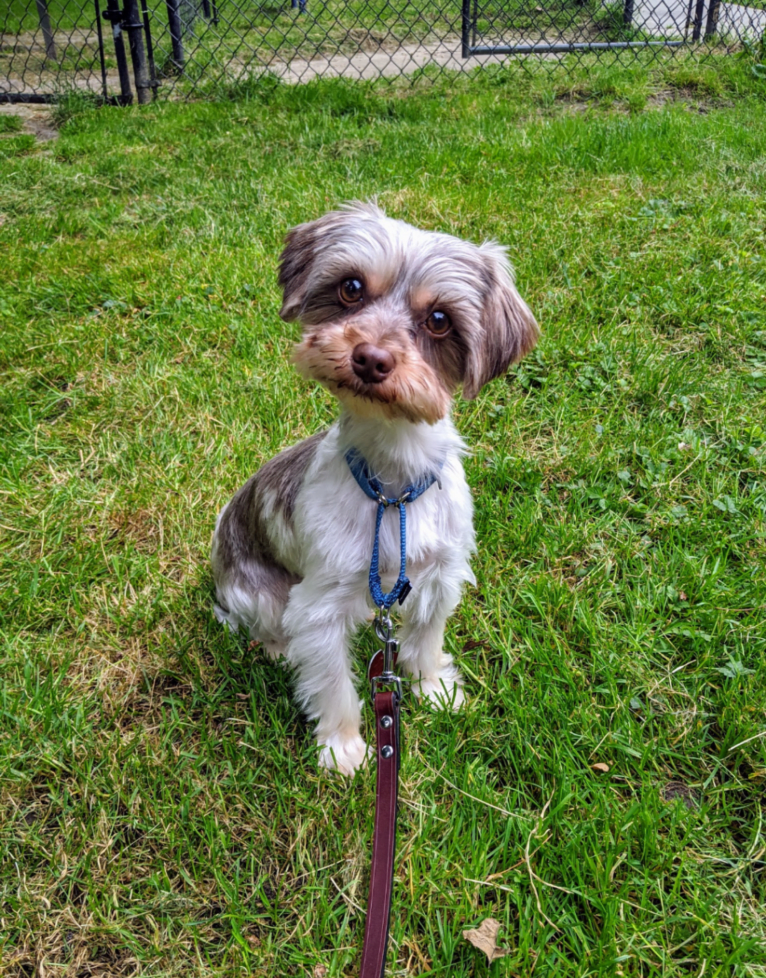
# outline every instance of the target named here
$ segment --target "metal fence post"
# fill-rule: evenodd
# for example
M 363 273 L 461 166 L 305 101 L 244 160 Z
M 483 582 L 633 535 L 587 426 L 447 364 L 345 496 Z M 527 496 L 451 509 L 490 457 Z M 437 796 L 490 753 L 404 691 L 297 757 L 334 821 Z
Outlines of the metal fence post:
M 183 42 L 183 36 L 182 25 L 179 8 L 179 4 L 180 0 L 166 0 L 166 4 L 168 16 L 168 22 L 171 39 L 173 63 L 178 72 L 182 72 L 185 64 L 185 56 Z
M 123 36 L 122 35 L 122 13 L 119 6 L 119 0 L 107 0 L 107 8 L 103 14 L 105 20 L 111 21 L 114 45 L 119 77 L 121 94 L 120 99 L 121 104 L 131 104 L 133 100 L 133 95 L 131 87 Z
M 101 20 L 102 18 L 99 0 L 94 0 L 98 42 L 102 85 L 102 94 L 105 101 L 108 96 L 108 88 L 102 26 Z
M 42 31 L 46 50 L 46 58 L 50 60 L 57 60 L 57 55 L 54 37 L 51 26 L 49 13 L 47 4 L 47 0 L 36 0 L 36 4 L 40 26 Z
M 125 18 L 124 26 L 128 34 L 130 51 L 138 100 L 139 104 L 145 104 L 149 102 L 151 89 L 148 74 L 145 50 L 143 40 L 143 25 L 139 12 L 137 0 L 125 0 L 124 14 Z
M 150 84 L 154 96 L 156 97 L 158 85 L 154 55 L 153 44 L 151 34 L 149 14 L 147 0 L 142 0 L 142 11 L 143 23 L 146 40 L 146 46 L 148 61 Z
M 699 41 L 701 36 L 705 0 L 697 0 L 696 5 L 693 23 L 692 40 L 695 43 Z
M 630 28 L 632 24 L 634 9 L 634 0 L 624 0 L 623 19 L 623 27 Z
M 461 30 L 462 40 L 462 56 L 465 60 L 471 56 L 470 34 L 471 26 L 471 13 L 470 0 L 462 0 Z

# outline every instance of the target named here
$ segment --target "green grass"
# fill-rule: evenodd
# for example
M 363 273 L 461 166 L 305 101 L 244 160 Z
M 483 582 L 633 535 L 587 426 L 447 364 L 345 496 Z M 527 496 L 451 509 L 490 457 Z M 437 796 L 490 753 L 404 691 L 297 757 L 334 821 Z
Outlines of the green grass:
M 18 115 L 4 115 L 0 115 L 0 136 L 4 136 L 8 134 L 15 134 L 20 132 L 23 128 L 23 121 Z
M 473 449 L 466 466 L 476 505 L 476 580 L 448 628 L 447 643 L 467 677 L 470 705 L 456 717 L 435 714 L 407 699 L 390 975 L 488 976 L 761 976 L 766 974 L 763 801 L 766 778 L 766 240 L 766 89 L 744 60 L 717 67 L 585 67 L 548 76 L 510 67 L 412 88 L 323 83 L 228 102 L 75 112 L 55 142 L 0 159 L 0 485 L 2 682 L 0 692 L 0 975 L 13 976 L 352 976 L 358 966 L 372 826 L 373 771 L 346 782 L 318 774 L 312 734 L 290 699 L 290 676 L 213 621 L 208 549 L 215 513 L 249 474 L 275 451 L 331 422 L 336 407 L 324 392 L 297 378 L 288 362 L 296 330 L 279 321 L 275 269 L 284 231 L 347 198 L 376 195 L 390 213 L 429 228 L 506 243 L 544 335 L 537 351 L 473 402 L 456 403 L 456 423 Z M 501 920 L 507 956 L 491 966 L 460 935 L 489 915 Z M 359 638 L 360 671 L 372 642 Z

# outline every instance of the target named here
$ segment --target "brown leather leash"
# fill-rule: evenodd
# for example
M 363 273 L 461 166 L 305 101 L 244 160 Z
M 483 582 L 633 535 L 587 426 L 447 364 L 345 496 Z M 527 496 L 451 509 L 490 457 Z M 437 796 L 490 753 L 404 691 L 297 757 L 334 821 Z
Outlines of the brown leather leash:
M 376 804 L 370 886 L 360 978 L 383 978 L 388 938 L 393 881 L 400 754 L 400 723 L 401 683 L 394 671 L 397 647 L 389 611 L 395 602 L 402 604 L 413 587 L 406 575 L 406 507 L 435 484 L 441 485 L 439 474 L 443 461 L 438 466 L 436 471 L 406 486 L 397 497 L 388 498 L 383 491 L 383 486 L 357 448 L 350 448 L 345 457 L 352 475 L 365 495 L 378 504 L 369 577 L 370 596 L 378 611 L 374 629 L 384 645 L 372 658 L 368 672 L 376 721 L 377 763 Z M 380 554 L 380 532 L 383 515 L 388 506 L 399 510 L 400 568 L 396 583 L 388 594 L 383 592 L 379 566 Z
M 400 757 L 400 720 L 401 682 L 393 671 L 396 661 L 397 647 L 390 618 L 382 613 L 375 623 L 376 632 L 384 642 L 384 648 L 375 653 L 369 665 L 368 674 L 370 680 L 376 727 L 377 779 L 373 845 L 367 915 L 360 973 L 360 978 L 383 978 L 384 974 L 392 899 Z

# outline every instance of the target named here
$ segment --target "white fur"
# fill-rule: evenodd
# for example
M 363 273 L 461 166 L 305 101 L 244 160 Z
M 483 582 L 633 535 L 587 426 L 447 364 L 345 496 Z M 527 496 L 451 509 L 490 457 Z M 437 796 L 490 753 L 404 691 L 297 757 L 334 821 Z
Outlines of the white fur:
M 277 561 L 303 579 L 291 589 L 286 606 L 277 609 L 263 593 L 253 596 L 233 585 L 219 581 L 218 598 L 229 612 L 216 605 L 216 616 L 235 629 L 241 624 L 274 655 L 282 653 L 297 672 L 296 696 L 310 719 L 317 720 L 316 737 L 322 748 L 319 764 L 350 774 L 367 759 L 367 749 L 359 734 L 361 717 L 349 647 L 356 628 L 369 621 L 372 604 L 367 587 L 377 504 L 364 495 L 351 473 L 344 455 L 350 445 L 358 447 L 392 496 L 419 475 L 438 470 L 441 489 L 437 483 L 407 507 L 407 570 L 413 589 L 401 609 L 400 665 L 415 682 L 415 692 L 436 705 L 458 707 L 464 702 L 459 673 L 443 646 L 445 622 L 459 601 L 463 582 L 474 580 L 468 561 L 474 547 L 471 499 L 461 462 L 464 446 L 449 418 L 434 424 L 358 419 L 346 413 L 320 444 L 296 499 L 292 527 L 280 518 L 270 523 L 270 539 Z M 399 512 L 393 508 L 385 511 L 380 534 L 380 569 L 384 590 L 392 588 L 399 570 Z

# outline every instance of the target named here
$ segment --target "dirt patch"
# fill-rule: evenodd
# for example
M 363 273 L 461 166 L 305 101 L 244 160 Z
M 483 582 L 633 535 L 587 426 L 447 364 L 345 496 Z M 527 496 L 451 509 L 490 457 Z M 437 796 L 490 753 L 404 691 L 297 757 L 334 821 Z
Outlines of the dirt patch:
M 697 794 L 693 789 L 681 782 L 677 781 L 670 781 L 662 788 L 662 796 L 664 801 L 668 803 L 676 801 L 681 801 L 686 808 L 691 810 L 697 808 L 699 805 Z
M 21 131 L 35 136 L 38 141 L 45 142 L 58 138 L 58 132 L 53 122 L 50 107 L 42 105 L 12 104 L 0 104 L 0 114 L 20 117 L 23 127 Z
M 729 99 L 719 96 L 701 94 L 699 90 L 691 87 L 680 87 L 660 90 L 647 97 L 647 107 L 659 108 L 669 103 L 684 103 L 689 110 L 705 114 L 712 109 L 731 107 L 734 103 Z

